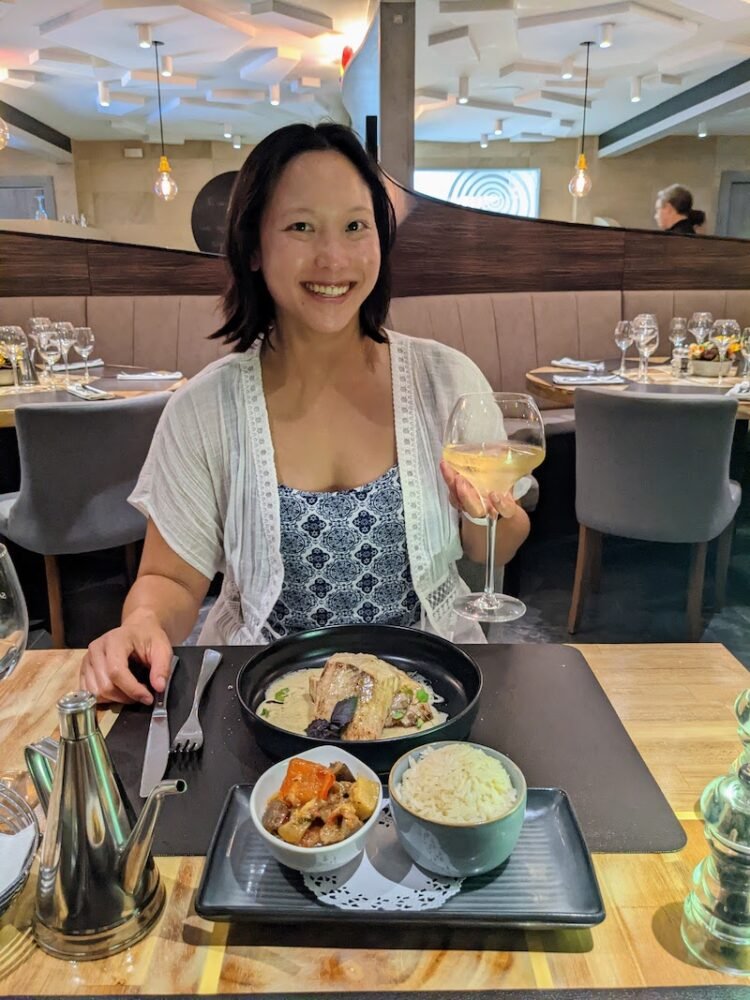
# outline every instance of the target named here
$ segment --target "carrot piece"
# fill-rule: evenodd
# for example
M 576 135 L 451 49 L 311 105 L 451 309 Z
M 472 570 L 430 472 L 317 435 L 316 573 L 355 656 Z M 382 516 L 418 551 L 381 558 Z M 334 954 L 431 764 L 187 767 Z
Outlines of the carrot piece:
M 330 769 L 315 762 L 299 758 L 292 758 L 278 796 L 294 807 L 302 805 L 313 799 L 326 799 L 329 791 L 335 780 L 335 775 Z

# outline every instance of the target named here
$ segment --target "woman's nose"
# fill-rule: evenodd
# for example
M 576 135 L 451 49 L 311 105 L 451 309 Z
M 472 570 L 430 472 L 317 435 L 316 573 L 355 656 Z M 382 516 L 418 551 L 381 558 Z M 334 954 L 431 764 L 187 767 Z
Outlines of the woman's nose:
M 315 262 L 316 266 L 323 268 L 331 269 L 346 263 L 348 259 L 346 243 L 339 236 L 335 235 L 321 236 L 317 242 L 315 253 Z

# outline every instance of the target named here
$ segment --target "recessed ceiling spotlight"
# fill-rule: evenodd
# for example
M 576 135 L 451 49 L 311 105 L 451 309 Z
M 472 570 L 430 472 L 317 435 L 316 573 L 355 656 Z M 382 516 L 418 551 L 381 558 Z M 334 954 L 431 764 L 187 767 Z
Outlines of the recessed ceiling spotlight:
M 224 124 L 223 131 L 223 137 L 226 139 L 232 139 L 232 130 L 229 124 Z
M 614 29 L 614 23 L 610 22 L 606 22 L 599 25 L 598 30 L 598 46 L 603 49 L 609 48 L 613 45 Z
M 110 92 L 107 83 L 99 81 L 97 85 L 97 102 L 100 107 L 110 107 Z
M 560 75 L 562 80 L 569 80 L 573 78 L 574 74 L 574 59 L 570 58 L 563 62 Z
M 152 29 L 150 24 L 137 24 L 137 38 L 139 47 L 146 49 L 150 48 L 152 44 Z
M 504 129 L 504 121 L 501 119 L 497 119 L 495 123 L 494 132 L 495 136 L 502 136 Z
M 164 78 L 170 78 L 173 74 L 173 61 L 171 56 L 167 55 L 163 55 L 161 59 L 161 76 Z
M 485 149 L 488 147 L 489 138 L 487 133 L 483 133 L 480 137 L 480 148 Z
M 239 150 L 241 147 L 241 139 L 239 135 L 234 135 L 232 138 L 232 142 L 233 148 Z
M 278 106 L 280 103 L 280 84 L 276 83 L 269 86 L 269 101 L 272 106 Z
M 641 100 L 641 93 L 642 81 L 640 77 L 633 77 L 630 82 L 630 101 L 633 103 L 639 103 Z
M 459 78 L 459 85 L 457 102 L 460 104 L 467 104 L 469 97 L 469 78 L 465 75 L 461 75 Z
M 708 131 L 707 126 L 705 122 L 700 122 L 698 126 L 698 133 L 697 131 L 698 138 L 702 139 L 708 137 Z

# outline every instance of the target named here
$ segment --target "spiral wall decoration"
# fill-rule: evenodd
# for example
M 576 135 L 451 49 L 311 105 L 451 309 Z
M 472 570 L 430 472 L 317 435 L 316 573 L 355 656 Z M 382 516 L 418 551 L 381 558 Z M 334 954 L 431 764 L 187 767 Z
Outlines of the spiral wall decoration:
M 479 169 L 475 170 L 416 170 L 414 176 L 415 189 L 422 193 L 466 207 L 510 215 L 532 218 L 538 217 L 539 203 L 540 171 L 536 169 Z

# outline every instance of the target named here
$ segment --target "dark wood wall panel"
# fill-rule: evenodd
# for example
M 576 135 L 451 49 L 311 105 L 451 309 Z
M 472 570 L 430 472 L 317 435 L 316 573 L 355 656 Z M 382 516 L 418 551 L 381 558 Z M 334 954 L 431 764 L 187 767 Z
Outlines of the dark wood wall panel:
M 114 243 L 93 242 L 88 245 L 88 262 L 92 295 L 107 295 L 216 294 L 222 291 L 227 279 L 224 258 L 208 255 L 142 246 L 138 247 Z
M 393 257 L 393 293 L 397 296 L 510 291 L 689 288 L 750 288 L 750 242 L 723 238 L 669 236 L 649 231 L 613 229 L 495 215 L 451 205 L 390 185 L 398 216 L 398 235 Z M 71 294 L 118 295 L 221 294 L 226 280 L 225 261 L 214 255 L 153 247 L 5 232 L 0 232 L 0 295 Z
M 18 233 L 0 233 L 0 296 L 90 295 L 90 286 L 87 256 L 87 242 L 82 240 L 44 237 Z

